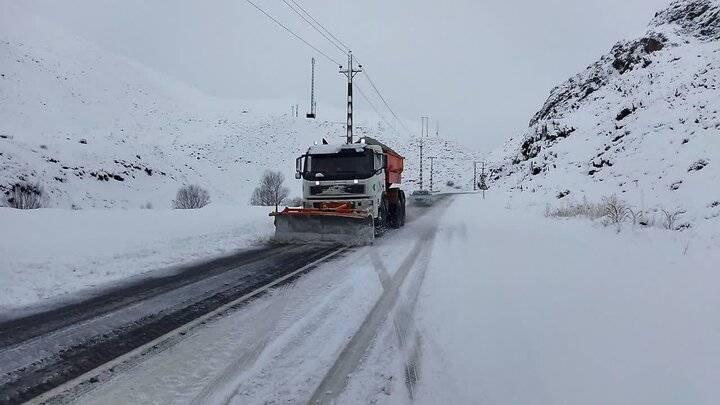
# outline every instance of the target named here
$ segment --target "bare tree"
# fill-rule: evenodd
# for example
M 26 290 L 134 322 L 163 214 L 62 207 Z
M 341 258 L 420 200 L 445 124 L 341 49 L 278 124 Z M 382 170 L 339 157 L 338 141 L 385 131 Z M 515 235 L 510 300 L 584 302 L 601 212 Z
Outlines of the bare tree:
M 286 199 L 289 194 L 289 189 L 283 186 L 284 181 L 284 177 L 281 172 L 267 171 L 263 174 L 259 184 L 254 191 L 250 202 L 252 205 L 261 206 L 275 206 L 275 211 L 277 212 L 279 203 L 280 204 Z
M 6 205 L 11 208 L 22 209 L 35 209 L 42 208 L 45 204 L 45 193 L 43 188 L 39 183 L 19 182 L 12 186 L 12 187 L 8 194 Z
M 176 198 L 173 202 L 173 207 L 176 209 L 193 209 L 202 208 L 210 202 L 210 198 L 209 193 L 198 185 L 188 185 L 180 188 L 177 193 Z

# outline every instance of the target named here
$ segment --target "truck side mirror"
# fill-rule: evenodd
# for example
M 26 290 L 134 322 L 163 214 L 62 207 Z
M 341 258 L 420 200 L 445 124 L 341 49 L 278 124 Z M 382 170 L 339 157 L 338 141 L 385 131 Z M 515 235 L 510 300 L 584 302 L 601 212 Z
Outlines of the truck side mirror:
M 376 173 L 380 171 L 385 167 L 384 160 L 384 155 L 382 154 L 376 154 L 374 160 L 374 168 Z
M 300 179 L 301 177 L 301 173 L 303 168 L 302 166 L 303 160 L 303 156 L 301 156 L 296 159 L 296 172 L 295 177 L 296 179 Z

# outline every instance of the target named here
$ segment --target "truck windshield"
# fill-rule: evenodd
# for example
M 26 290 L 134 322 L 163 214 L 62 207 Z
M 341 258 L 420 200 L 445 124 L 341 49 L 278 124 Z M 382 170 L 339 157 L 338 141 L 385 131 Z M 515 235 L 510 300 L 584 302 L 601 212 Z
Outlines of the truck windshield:
M 350 153 L 319 155 L 309 155 L 306 160 L 304 176 L 306 180 L 336 180 L 363 179 L 371 177 L 374 173 L 374 154 L 368 150 L 361 153 Z

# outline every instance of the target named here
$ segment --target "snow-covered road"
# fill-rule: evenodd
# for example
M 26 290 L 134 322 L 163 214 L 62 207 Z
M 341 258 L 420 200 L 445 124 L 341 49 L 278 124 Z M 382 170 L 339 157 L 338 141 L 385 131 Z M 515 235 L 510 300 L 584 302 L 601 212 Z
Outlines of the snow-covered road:
M 384 293 L 381 277 L 394 277 L 396 269 L 403 269 L 412 275 L 417 259 L 408 261 L 409 255 L 417 255 L 417 239 L 433 233 L 438 223 L 439 215 L 414 215 L 410 212 L 407 227 L 400 231 L 391 231 L 371 247 L 358 249 L 331 263 L 322 265 L 290 285 L 284 286 L 238 311 L 192 331 L 181 341 L 113 378 L 77 399 L 78 403 L 260 403 L 269 402 L 300 403 L 308 401 L 323 379 L 334 380 L 328 373 L 339 358 L 349 341 L 363 329 L 361 325 L 380 327 L 383 323 L 363 322 Z M 368 337 L 357 339 L 371 345 L 376 330 L 371 329 L 364 332 Z M 385 320 L 393 305 L 385 305 L 378 317 Z M 430 213 L 440 213 L 443 206 L 433 209 Z M 328 395 L 331 401 L 336 395 Z

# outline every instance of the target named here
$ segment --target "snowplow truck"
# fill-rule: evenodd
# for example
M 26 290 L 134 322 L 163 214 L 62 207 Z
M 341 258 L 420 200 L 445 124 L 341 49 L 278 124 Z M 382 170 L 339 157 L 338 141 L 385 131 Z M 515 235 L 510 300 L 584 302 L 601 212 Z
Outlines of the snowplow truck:
M 286 207 L 283 211 L 271 213 L 276 227 L 275 240 L 286 243 L 299 243 L 323 241 L 354 245 L 370 244 L 388 228 L 399 228 L 405 224 L 405 194 L 399 187 L 403 170 L 404 158 L 389 147 L 372 138 L 363 137 L 357 143 L 336 145 L 324 144 L 310 147 L 307 152 L 296 160 L 296 178 L 303 181 L 303 207 Z

